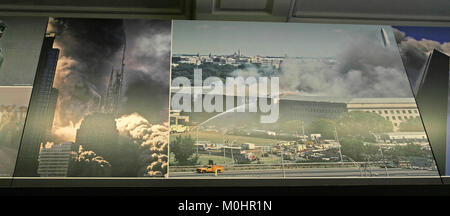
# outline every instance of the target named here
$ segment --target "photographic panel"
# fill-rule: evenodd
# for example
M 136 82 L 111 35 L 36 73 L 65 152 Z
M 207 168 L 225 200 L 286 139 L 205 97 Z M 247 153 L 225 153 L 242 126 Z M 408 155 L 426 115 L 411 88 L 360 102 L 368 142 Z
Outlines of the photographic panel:
M 168 116 L 171 22 L 154 20 L 84 19 L 50 18 L 40 58 L 41 66 L 38 70 L 31 99 L 30 109 L 21 145 L 15 176 L 22 177 L 147 177 L 163 178 L 167 176 L 168 126 Z
M 417 105 L 395 41 L 394 32 L 390 26 L 365 25 L 231 22 L 207 21 L 175 21 L 173 25 L 171 84 L 170 137 L 170 178 L 301 178 L 420 177 L 439 176 Z

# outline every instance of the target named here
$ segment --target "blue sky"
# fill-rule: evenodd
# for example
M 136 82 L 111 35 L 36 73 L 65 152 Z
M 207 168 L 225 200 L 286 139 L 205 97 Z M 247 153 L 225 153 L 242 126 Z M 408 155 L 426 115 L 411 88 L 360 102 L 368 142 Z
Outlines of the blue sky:
M 440 42 L 441 43 L 450 42 L 450 27 L 426 27 L 406 26 L 392 26 L 395 28 L 403 32 L 408 36 L 413 38 L 417 40 L 426 39 Z
M 311 57 L 335 57 L 339 51 L 347 46 L 358 37 L 373 37 L 374 40 L 380 40 L 380 28 L 382 27 L 387 31 L 391 42 L 395 41 L 390 26 L 362 25 L 315 24 L 297 23 L 278 23 L 256 22 L 236 22 L 214 21 L 193 21 L 175 20 L 173 23 L 173 32 L 172 49 L 174 54 L 196 54 L 197 52 L 201 54 L 234 54 L 239 48 L 244 55 L 281 56 L 287 55 L 292 57 L 296 56 Z

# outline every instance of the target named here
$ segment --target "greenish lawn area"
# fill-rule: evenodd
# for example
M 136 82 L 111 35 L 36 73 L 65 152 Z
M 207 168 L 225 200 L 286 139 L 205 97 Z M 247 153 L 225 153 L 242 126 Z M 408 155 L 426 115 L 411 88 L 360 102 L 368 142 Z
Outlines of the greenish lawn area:
M 213 155 L 203 154 L 199 154 L 198 165 L 208 165 L 209 160 L 213 160 L 215 164 L 220 165 L 224 165 L 224 158 L 223 156 Z M 169 163 L 175 166 L 177 165 L 177 162 L 175 160 L 174 154 L 171 151 L 169 158 L 170 162 Z M 232 162 L 231 158 L 225 157 L 225 163 L 228 164 L 232 164 Z
M 226 164 L 232 164 L 232 159 L 227 157 L 224 158 L 223 156 L 212 155 L 204 154 L 200 154 L 199 160 L 198 161 L 200 165 L 208 165 L 209 160 L 213 160 L 216 165 L 224 165 L 224 161 L 225 163 Z
M 281 164 L 281 157 L 274 155 L 270 155 L 270 153 L 268 157 L 260 157 L 260 163 L 267 164 Z M 255 163 L 257 162 L 253 162 L 251 163 Z
M 254 137 L 246 136 L 228 135 L 224 135 L 218 132 L 208 131 L 200 131 L 199 130 L 198 135 L 200 141 L 210 141 L 213 143 L 223 143 L 223 139 L 231 141 L 237 140 L 235 141 L 239 144 L 246 143 L 252 143 L 258 145 L 273 145 L 282 140 Z M 172 136 L 184 135 L 183 136 L 189 135 L 194 139 L 198 138 L 197 137 L 197 132 L 195 131 L 188 131 L 190 132 L 176 134 L 170 135 Z
M 198 165 L 208 165 L 209 160 L 213 160 L 215 164 L 220 165 L 226 165 L 232 164 L 232 162 L 231 158 L 216 155 L 200 154 L 199 156 Z M 260 157 L 260 163 L 267 164 L 280 164 L 282 159 L 278 156 L 274 155 L 270 155 L 267 157 Z M 170 162 L 171 165 L 176 166 L 177 164 L 174 157 L 174 155 L 171 151 L 169 158 Z M 253 160 L 252 164 L 256 164 L 258 162 Z M 225 160 L 225 164 L 224 164 L 224 160 Z

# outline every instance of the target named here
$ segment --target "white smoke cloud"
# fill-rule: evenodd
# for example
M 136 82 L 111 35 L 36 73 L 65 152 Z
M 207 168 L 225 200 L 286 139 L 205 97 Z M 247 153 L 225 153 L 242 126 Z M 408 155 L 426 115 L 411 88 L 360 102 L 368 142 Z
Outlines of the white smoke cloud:
M 134 142 L 143 148 L 144 150 L 141 154 L 139 159 L 144 165 L 144 172 L 151 176 L 163 176 L 167 177 L 168 149 L 169 130 L 167 125 L 153 125 L 137 113 L 133 113 L 131 114 L 122 116 L 116 120 L 116 125 L 120 135 L 124 136 L 128 136 L 132 138 Z

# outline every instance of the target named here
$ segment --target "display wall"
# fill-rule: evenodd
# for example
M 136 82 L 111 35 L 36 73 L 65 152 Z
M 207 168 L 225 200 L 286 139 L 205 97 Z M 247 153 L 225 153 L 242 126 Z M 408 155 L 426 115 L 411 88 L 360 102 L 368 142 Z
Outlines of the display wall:
M 19 20 L 34 26 L 21 31 L 34 31 L 36 42 L 24 39 L 28 45 L 26 58 L 5 58 L 0 77 L 5 86 L 0 88 L 1 102 L 10 100 L 2 110 L 13 103 L 24 107 L 22 124 L 16 127 L 15 135 L 10 134 L 11 129 L 0 129 L 0 136 L 16 139 L 15 150 L 2 142 L 1 167 L 5 176 L 14 176 L 11 180 L 54 179 L 72 180 L 81 179 L 123 179 L 123 183 L 131 179 L 162 179 L 169 186 L 176 179 L 197 181 L 213 186 L 221 180 L 298 180 L 298 184 L 308 185 L 311 179 L 351 181 L 355 184 L 370 184 L 379 180 L 387 185 L 400 178 L 413 182 L 419 179 L 434 179 L 440 182 L 440 175 L 444 175 L 446 153 L 434 139 L 432 131 L 427 126 L 427 108 L 421 109 L 420 82 L 426 75 L 428 53 L 432 46 L 445 55 L 448 41 L 431 42 L 411 36 L 411 28 L 382 25 L 319 24 L 205 21 L 169 21 L 126 19 L 84 19 L 43 17 L 39 26 L 23 17 Z M 3 68 L 15 68 L 35 82 L 23 80 L 26 76 L 5 72 Z M 7 37 L 9 24 L 2 38 L 2 50 L 8 51 Z M 0 123 L 9 122 L 5 110 Z M 448 95 L 448 64 L 445 95 Z M 18 32 L 30 38 L 32 33 Z M 418 28 L 415 33 L 427 32 Z M 4 23 L 13 23 L 4 17 Z M 420 55 L 411 52 L 419 49 Z M 17 64 L 26 61 L 30 64 Z

